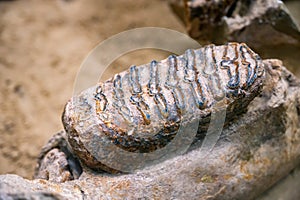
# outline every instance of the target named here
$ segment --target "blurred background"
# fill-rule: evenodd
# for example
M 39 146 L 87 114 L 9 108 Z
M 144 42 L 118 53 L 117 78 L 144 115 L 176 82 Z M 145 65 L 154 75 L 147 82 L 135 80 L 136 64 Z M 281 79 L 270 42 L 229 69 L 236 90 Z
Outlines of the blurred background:
M 61 121 L 61 115 L 64 105 L 72 96 L 74 80 L 82 62 L 89 52 L 100 42 L 117 33 L 134 28 L 148 26 L 169 28 L 185 33 L 185 27 L 173 12 L 165 0 L 116 0 L 112 1 L 102 0 L 31 0 L 23 1 L 17 0 L 15 1 L 0 1 L 0 174 L 13 173 L 28 178 L 32 178 L 37 156 L 41 148 L 53 134 L 63 129 Z M 115 61 L 104 74 L 103 79 L 109 78 L 112 74 L 124 70 L 133 64 L 137 65 L 146 63 L 153 59 L 159 60 L 165 58 L 169 53 L 156 50 L 143 50 L 128 54 Z M 300 6 L 299 1 L 290 1 L 286 3 L 295 17 L 300 19 Z M 299 66 L 290 67 L 296 74 L 300 74 Z

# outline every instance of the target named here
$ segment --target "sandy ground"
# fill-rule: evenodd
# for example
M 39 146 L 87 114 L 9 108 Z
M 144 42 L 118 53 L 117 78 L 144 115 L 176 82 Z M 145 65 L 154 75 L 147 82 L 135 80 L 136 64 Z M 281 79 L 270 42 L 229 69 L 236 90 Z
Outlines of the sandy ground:
M 0 130 L 0 174 L 13 173 L 28 178 L 32 177 L 37 155 L 40 149 L 54 133 L 62 129 L 61 116 L 64 105 L 72 95 L 74 80 L 82 62 L 89 52 L 100 42 L 117 33 L 134 28 L 149 26 L 170 28 L 181 32 L 185 32 L 183 25 L 172 12 L 164 0 L 116 0 L 112 1 L 102 0 L 47 0 L 41 1 L 33 0 L 25 1 L 0 1 Z M 166 52 L 145 50 L 125 56 L 113 63 L 105 74 L 104 79 L 112 74 L 128 67 L 132 64 L 139 64 L 146 63 L 153 59 L 161 59 L 167 56 Z M 291 4 L 292 8 L 296 14 L 298 8 Z M 300 70 L 293 68 L 294 72 L 300 74 Z

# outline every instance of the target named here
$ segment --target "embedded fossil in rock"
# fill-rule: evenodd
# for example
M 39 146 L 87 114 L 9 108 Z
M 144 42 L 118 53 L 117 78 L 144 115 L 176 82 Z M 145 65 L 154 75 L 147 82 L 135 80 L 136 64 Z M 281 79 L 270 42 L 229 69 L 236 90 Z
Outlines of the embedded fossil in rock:
M 14 175 L 0 175 L 0 197 L 24 197 L 24 193 L 31 197 L 41 194 L 51 195 L 68 199 L 140 199 L 146 198 L 153 199 L 225 199 L 255 199 L 285 176 L 299 164 L 300 152 L 300 81 L 282 65 L 280 60 L 263 60 L 265 72 L 265 80 L 262 91 L 248 106 L 247 112 L 239 117 L 222 130 L 222 135 L 215 147 L 208 155 L 199 148 L 142 170 L 137 173 L 123 174 L 118 176 L 98 173 L 85 169 L 79 179 L 62 183 L 55 183 L 45 180 L 26 180 Z M 45 147 L 44 152 L 50 149 Z
M 228 43 L 227 45 L 217 46 L 209 45 L 197 50 L 187 50 L 185 54 L 177 57 L 172 55 L 160 62 L 156 61 L 138 67 L 133 66 L 128 70 L 115 75 L 112 79 L 86 90 L 77 96 L 73 97 L 67 104 L 63 116 L 63 123 L 68 136 L 68 140 L 74 152 L 84 164 L 91 168 L 111 172 L 117 172 L 95 157 L 90 151 L 97 148 L 97 154 L 109 157 L 114 153 L 109 149 L 99 147 L 100 141 L 108 144 L 113 144 L 127 151 L 145 153 L 154 151 L 167 145 L 175 136 L 180 126 L 186 127 L 199 118 L 200 120 L 196 138 L 203 138 L 209 122 L 209 118 L 216 105 L 224 105 L 228 106 L 227 122 L 239 113 L 245 112 L 247 106 L 255 96 L 260 93 L 264 79 L 264 68 L 263 63 L 259 56 L 243 43 Z M 93 143 L 91 149 L 87 149 L 93 137 L 98 137 Z

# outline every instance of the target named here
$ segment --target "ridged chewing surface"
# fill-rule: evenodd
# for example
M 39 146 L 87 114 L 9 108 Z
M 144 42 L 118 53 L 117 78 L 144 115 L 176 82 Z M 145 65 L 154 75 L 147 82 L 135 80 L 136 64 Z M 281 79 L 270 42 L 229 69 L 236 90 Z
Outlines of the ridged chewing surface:
M 197 138 L 203 138 L 208 125 L 211 112 L 215 110 L 217 105 L 227 106 L 227 123 L 239 113 L 246 111 L 247 106 L 253 98 L 259 94 L 264 80 L 264 67 L 261 58 L 244 44 L 234 43 L 220 46 L 209 45 L 196 50 L 188 50 L 181 56 L 172 55 L 160 62 L 156 61 L 140 66 L 132 66 L 126 71 L 117 74 L 112 78 L 96 86 L 83 91 L 80 95 L 73 97 L 66 106 L 63 116 L 63 122 L 68 135 L 69 142 L 78 156 L 87 165 L 92 168 L 108 171 L 113 171 L 92 156 L 85 147 L 85 143 L 96 134 L 100 138 L 130 152 L 151 152 L 168 144 L 175 136 L 180 126 L 187 126 L 196 119 L 200 119 Z

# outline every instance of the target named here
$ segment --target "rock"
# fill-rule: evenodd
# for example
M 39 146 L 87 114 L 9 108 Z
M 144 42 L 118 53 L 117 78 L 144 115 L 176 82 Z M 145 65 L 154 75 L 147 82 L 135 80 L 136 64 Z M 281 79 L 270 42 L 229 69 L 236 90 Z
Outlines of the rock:
M 183 9 L 185 12 L 184 22 L 185 21 L 187 30 L 190 36 L 198 40 L 202 43 L 214 43 L 218 44 L 230 41 L 245 42 L 260 53 L 259 49 L 266 46 L 272 46 L 285 44 L 296 45 L 300 45 L 300 32 L 297 24 L 282 1 L 274 0 L 259 0 L 255 1 L 243 0 L 225 0 L 227 1 L 212 0 L 178 1 L 170 0 L 170 4 L 178 10 Z M 185 3 L 185 7 L 181 6 L 184 1 Z M 174 13 L 180 13 L 179 10 Z
M 261 95 L 255 98 L 250 104 L 247 112 L 236 119 L 223 130 L 220 138 L 212 151 L 208 153 L 203 151 L 197 145 L 190 151 L 185 154 L 171 158 L 165 161 L 130 174 L 114 175 L 103 173 L 98 173 L 85 169 L 79 179 L 62 183 L 55 183 L 39 179 L 30 181 L 14 175 L 0 175 L 0 197 L 11 195 L 19 195 L 37 193 L 51 195 L 55 197 L 69 199 L 158 199 L 254 199 L 288 174 L 300 163 L 300 82 L 277 60 L 263 60 L 266 66 L 267 78 Z
M 79 177 L 82 172 L 81 166 L 75 155 L 73 154 L 68 146 L 66 139 L 66 134 L 64 131 L 60 131 L 52 137 L 49 141 L 43 148 L 39 156 L 37 165 L 35 170 L 34 179 L 43 179 L 48 180 L 54 182 L 63 182 L 75 179 Z
M 42 200 L 46 199 L 52 200 L 75 199 L 83 199 L 80 190 L 76 189 L 76 186 L 72 187 L 71 185 L 61 186 L 57 184 L 49 182 L 42 180 L 26 180 L 21 177 L 16 175 L 9 174 L 7 175 L 0 175 L 0 199 L 6 200 L 23 199 L 33 199 Z
M 72 175 L 69 170 L 69 167 L 67 159 L 64 153 L 59 151 L 59 149 L 55 148 L 54 148 L 47 153 L 43 159 L 41 163 L 41 165 L 39 169 L 39 173 L 34 177 L 36 178 L 45 179 L 54 182 L 63 182 L 68 181 L 73 179 Z
M 276 184 L 257 198 L 257 200 L 261 200 L 278 199 L 289 200 L 300 199 L 300 195 L 299 191 L 300 185 L 300 166 L 297 167 L 297 168 L 293 170 L 290 174 Z

